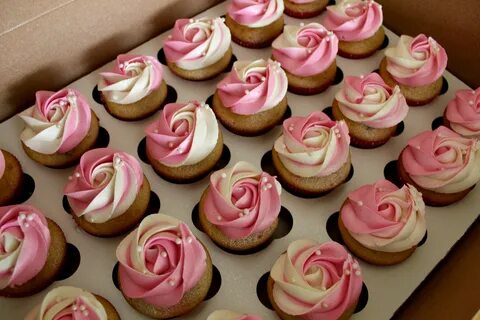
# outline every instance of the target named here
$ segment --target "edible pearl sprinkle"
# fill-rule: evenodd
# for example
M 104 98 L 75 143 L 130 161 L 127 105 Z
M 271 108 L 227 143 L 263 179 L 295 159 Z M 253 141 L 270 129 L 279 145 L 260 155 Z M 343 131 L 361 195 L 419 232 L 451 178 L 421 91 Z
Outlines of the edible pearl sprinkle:
M 75 177 L 79 178 L 80 177 L 80 173 L 78 172 L 76 172 L 75 175 Z
M 174 286 L 175 284 L 176 283 L 172 280 L 169 280 L 168 282 L 170 286 Z
M 471 99 L 469 102 L 470 105 L 473 105 L 474 103 Z
M 27 220 L 30 221 L 32 221 L 34 219 L 34 215 L 32 214 L 31 214 L 27 216 Z
M 142 247 L 141 246 L 137 246 L 137 252 L 142 252 Z
M 86 311 L 83 311 L 83 314 L 84 316 L 88 316 L 89 314 L 88 310 L 84 310 Z
M 27 229 L 30 225 L 28 223 L 25 223 L 24 225 Z
M 82 306 L 81 304 L 80 309 L 82 311 L 86 310 L 86 308 L 83 304 Z
M 222 173 L 221 176 L 222 178 L 226 178 L 227 177 L 226 173 Z
M 247 215 L 250 213 L 249 210 L 250 209 L 244 209 L 243 212 L 246 216 Z
M 305 25 L 302 21 L 300 24 L 301 28 L 302 27 Z
M 323 308 L 328 308 L 328 304 L 325 302 L 322 303 Z
M 265 81 L 266 79 L 266 78 L 262 76 L 261 79 L 261 81 Z
M 20 213 L 19 216 L 20 220 L 24 220 L 26 217 L 25 213 Z
M 251 92 L 249 90 L 245 90 L 245 94 L 249 94 Z
M 221 216 L 217 216 L 217 220 L 220 221 L 222 220 L 222 217 Z
M 182 242 L 183 241 L 179 238 L 176 238 L 175 242 L 177 243 L 175 244 L 181 244 Z
M 160 255 L 164 258 L 168 257 L 167 256 L 167 253 L 164 251 L 162 251 Z
M 319 256 L 321 255 L 321 251 L 320 250 L 316 250 L 315 253 L 318 257 Z
M 360 276 L 361 273 L 358 269 L 356 272 L 355 270 L 355 275 L 358 276 Z
M 76 305 L 72 305 L 72 310 L 74 311 L 78 310 L 78 307 Z
M 187 242 L 190 243 L 194 242 L 193 241 L 192 237 L 188 236 L 187 238 Z
M 169 142 L 168 145 L 169 148 L 173 148 L 174 146 L 173 142 Z
M 272 188 L 272 184 L 268 183 L 267 185 L 266 183 L 266 187 L 267 189 L 271 189 Z
M 346 275 L 350 275 L 350 271 L 349 270 L 345 270 L 344 272 Z
M 73 178 L 74 177 L 70 176 L 69 175 L 68 180 L 72 180 Z
M 359 206 L 363 206 L 363 200 L 362 202 L 361 200 L 357 202 Z

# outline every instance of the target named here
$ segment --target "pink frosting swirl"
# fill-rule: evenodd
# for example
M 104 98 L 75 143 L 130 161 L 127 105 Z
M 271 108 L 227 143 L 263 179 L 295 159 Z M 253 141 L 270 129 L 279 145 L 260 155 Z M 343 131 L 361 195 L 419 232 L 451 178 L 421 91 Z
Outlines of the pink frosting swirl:
M 400 189 L 390 182 L 383 179 L 371 184 L 365 185 L 348 194 L 347 200 L 343 206 L 340 214 L 342 221 L 346 228 L 355 239 L 366 247 L 377 251 L 392 252 L 398 252 L 410 249 L 421 241 L 426 232 L 425 205 L 421 195 L 413 186 L 405 185 Z
M 287 252 L 278 259 L 272 268 L 270 275 L 274 282 L 273 291 L 273 298 L 277 306 L 286 313 L 293 316 L 298 316 L 306 320 L 315 320 L 319 319 L 332 320 L 337 319 L 350 307 L 357 302 L 362 286 L 362 278 L 359 264 L 341 245 L 335 242 L 327 242 L 320 244 L 315 241 L 305 239 L 292 242 L 288 247 Z
M 335 60 L 338 50 L 338 38 L 319 23 L 310 23 L 306 25 L 300 24 L 300 26 L 286 25 L 284 31 L 272 44 L 273 49 L 272 53 L 274 58 L 281 63 L 282 67 L 293 74 L 301 76 L 311 76 L 325 71 Z
M 402 154 L 403 167 L 416 184 L 424 188 L 441 193 L 453 193 L 465 190 L 476 184 L 480 179 L 480 142 L 474 139 L 463 137 L 448 128 L 442 126 L 433 131 L 425 131 L 410 139 Z
M 195 237 L 186 224 L 172 217 L 161 214 L 148 215 L 141 223 L 140 226 L 123 240 L 119 245 L 116 252 L 117 259 L 120 263 L 119 272 L 119 279 L 122 291 L 129 298 L 140 298 L 153 305 L 162 308 L 173 306 L 181 300 L 187 291 L 194 287 L 202 277 L 206 269 L 206 252 L 202 245 Z
M 325 27 L 334 32 L 341 41 L 360 41 L 373 36 L 379 29 L 382 25 L 383 21 L 383 14 L 381 5 L 372 0 L 365 1 L 361 0 L 344 0 L 335 5 L 327 7 L 327 16 L 324 22 Z
M 46 262 L 50 245 L 51 239 L 47 221 L 44 215 L 37 209 L 29 205 L 22 204 L 16 205 L 0 207 L 0 289 L 22 285 L 36 276 L 42 269 Z
M 253 28 L 263 27 L 272 23 L 282 16 L 284 9 L 284 5 L 283 0 L 232 0 L 229 5 L 227 11 L 229 16 L 238 23 Z
M 291 172 L 296 175 L 301 177 L 326 176 L 335 172 L 341 168 L 348 159 L 350 139 L 348 132 L 348 127 L 344 121 L 332 121 L 327 115 L 322 112 L 317 111 L 312 113 L 306 117 L 292 117 L 284 121 L 283 126 L 283 135 L 277 139 L 274 145 L 274 149 L 278 153 L 283 165 Z
M 0 179 L 2 178 L 5 171 L 6 164 L 5 163 L 5 159 L 2 151 L 0 148 Z
M 76 147 L 86 136 L 90 128 L 91 116 L 91 111 L 87 100 L 83 97 L 79 91 L 72 89 L 64 89 L 57 92 L 41 91 L 37 91 L 36 96 L 36 104 L 21 113 L 20 116 L 26 124 L 26 126 L 20 137 L 24 144 L 33 150 L 44 154 L 65 153 Z
M 146 137 L 146 146 L 149 153 L 154 158 L 165 165 L 172 167 L 177 167 L 183 165 L 192 165 L 198 163 L 209 155 L 217 144 L 219 132 L 218 123 L 214 114 L 210 107 L 206 104 L 196 101 L 192 101 L 188 103 L 175 103 L 167 104 L 162 111 L 159 119 L 152 123 L 145 129 Z
M 280 68 L 278 64 L 270 60 L 259 59 L 254 61 L 236 61 L 232 70 L 227 77 L 220 82 L 217 86 L 219 96 L 224 106 L 236 114 L 247 115 L 251 115 L 273 108 L 279 104 L 286 94 L 288 86 L 288 80 L 284 71 Z
M 445 117 L 450 123 L 450 127 L 456 132 L 466 137 L 473 137 L 480 138 L 480 87 L 475 90 L 458 90 L 454 99 L 449 102 L 445 112 Z
M 137 159 L 130 155 L 124 152 L 120 152 L 110 148 L 100 148 L 88 151 L 80 158 L 80 163 L 75 170 L 73 175 L 69 177 L 69 181 L 65 187 L 64 192 L 75 215 L 82 216 L 88 221 L 94 223 L 102 223 L 121 215 L 128 209 L 135 200 L 138 193 L 143 183 L 143 171 Z
M 405 99 L 398 86 L 393 89 L 387 85 L 377 73 L 368 74 L 370 75 L 357 77 L 353 76 L 346 76 L 343 88 L 337 93 L 335 97 L 339 104 L 340 110 L 347 118 L 373 128 L 387 128 L 395 126 L 405 118 L 409 109 Z
M 205 203 L 205 210 L 207 219 L 216 226 L 227 236 L 232 239 L 241 239 L 262 231 L 271 226 L 279 214 L 281 206 L 280 193 L 281 195 L 281 187 L 275 178 L 265 172 L 259 171 L 249 163 L 241 161 L 230 168 L 217 171 L 211 175 L 210 180 L 209 191 Z
M 391 47 L 386 49 L 385 53 L 387 60 L 387 70 L 394 78 L 398 83 L 410 86 L 421 86 L 431 84 L 440 78 L 445 70 L 448 59 L 445 49 L 438 44 L 434 39 L 423 34 L 421 34 L 414 38 L 404 35 L 401 36 L 396 47 Z

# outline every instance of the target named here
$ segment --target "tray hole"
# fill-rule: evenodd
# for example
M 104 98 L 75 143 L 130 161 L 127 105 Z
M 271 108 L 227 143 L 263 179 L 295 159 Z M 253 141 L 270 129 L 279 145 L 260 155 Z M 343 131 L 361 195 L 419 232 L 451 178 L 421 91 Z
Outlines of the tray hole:
M 103 103 L 100 92 L 98 89 L 98 85 L 95 85 L 92 91 L 92 98 L 95 102 L 99 104 L 103 104 Z
M 333 110 L 332 106 L 326 106 L 328 107 L 324 108 L 322 112 L 326 114 L 330 119 L 334 119 L 333 114 Z
M 440 96 L 441 95 L 445 94 L 448 90 L 449 88 L 449 84 L 447 80 L 443 75 L 442 77 L 443 81 L 442 82 L 442 87 L 440 92 Z
M 292 117 L 292 111 L 290 106 L 288 105 L 287 104 L 287 108 L 282 118 L 277 125 L 282 125 L 285 120 L 291 117 Z
M 389 43 L 389 39 L 387 35 L 385 33 L 384 39 L 381 46 L 380 46 L 379 50 L 382 50 L 388 47 Z
M 274 239 L 279 239 L 285 237 L 291 230 L 293 226 L 293 217 L 291 213 L 288 209 L 283 206 L 282 206 L 278 217 L 279 221 L 277 228 L 272 237 Z
M 431 127 L 433 131 L 434 130 L 443 125 L 444 125 L 444 121 L 442 116 L 440 116 L 436 118 L 432 121 Z
M 338 226 L 339 212 L 337 211 L 330 215 L 328 219 L 327 218 L 326 227 L 327 233 L 332 240 L 339 243 L 343 245 L 344 243 Z
M 344 77 L 344 74 L 341 68 L 337 66 L 335 78 L 333 84 L 333 85 L 337 85 L 341 83 Z
M 375 73 L 380 74 L 380 70 L 378 68 L 374 70 L 370 73 Z
M 238 61 L 238 60 L 235 54 L 232 54 L 230 61 L 228 65 L 224 71 L 222 72 L 226 73 L 231 71 L 235 62 Z
M 162 105 L 161 110 L 167 104 L 171 103 L 175 103 L 177 101 L 178 95 L 176 90 L 173 86 L 167 85 L 167 95 Z
M 425 244 L 427 240 L 428 236 L 428 232 L 427 229 L 423 238 L 421 240 L 417 245 L 417 247 L 419 247 Z
M 345 181 L 343 182 L 345 183 L 349 181 L 353 178 L 354 172 L 354 168 L 352 163 L 350 169 L 350 170 L 348 175 Z
M 147 163 L 145 164 L 150 164 L 150 162 L 147 156 L 146 151 L 146 137 L 144 137 L 140 142 L 137 148 L 137 152 L 138 156 L 142 162 Z
M 164 50 L 162 47 L 158 52 L 157 54 L 157 58 L 160 63 L 166 66 L 167 66 L 166 56 L 165 55 Z
M 397 167 L 397 160 L 392 160 L 385 165 L 384 170 L 384 176 L 386 180 L 388 180 L 400 188 L 403 185 L 398 176 Z
M 275 310 L 274 309 L 272 305 L 268 296 L 268 290 L 267 288 L 268 280 L 270 276 L 270 272 L 267 272 L 261 276 L 257 283 L 256 290 L 257 296 L 260 302 L 267 308 L 271 310 Z
M 199 231 L 204 232 L 203 228 L 200 222 L 199 213 L 199 203 L 197 203 L 192 210 L 191 218 L 194 225 Z
M 405 126 L 404 121 L 401 121 L 397 126 L 395 131 L 393 135 L 394 136 L 398 136 L 402 134 L 405 128 Z
M 212 171 L 216 171 L 222 169 L 227 166 L 230 161 L 231 157 L 231 153 L 230 150 L 227 145 L 224 144 L 222 154 L 218 162 L 217 162 L 212 170 Z
M 112 280 L 115 286 L 118 290 L 120 290 L 120 286 L 118 278 L 119 264 L 119 262 L 117 261 L 114 266 L 112 272 Z
M 68 198 L 65 194 L 62 199 L 62 205 L 63 207 L 65 212 L 69 214 L 72 214 L 73 213 L 70 205 L 69 204 Z
M 18 204 L 22 203 L 26 201 L 33 195 L 35 188 L 35 182 L 33 178 L 33 177 L 26 173 L 23 173 L 23 179 L 21 189 L 20 187 L 20 192 L 17 196 L 14 203 Z
M 354 313 L 357 313 L 363 310 L 367 304 L 368 302 L 369 295 L 368 293 L 368 289 L 364 281 L 362 284 L 362 289 L 358 300 L 357 305 L 354 311 Z
M 95 148 L 104 148 L 108 147 L 110 140 L 110 136 L 107 130 L 103 127 L 99 127 L 99 132 L 97 140 L 95 144 Z
M 212 280 L 211 285 L 207 294 L 204 300 L 204 301 L 208 300 L 212 298 L 219 292 L 221 285 L 222 281 L 221 274 L 218 268 L 214 265 L 212 265 Z
M 160 199 L 156 193 L 152 191 L 150 191 L 150 198 L 147 209 L 146 210 L 144 216 L 155 214 L 159 213 L 161 205 L 161 203 Z
M 272 150 L 269 150 L 262 156 L 261 161 L 261 166 L 262 170 L 266 172 L 272 176 L 278 176 L 277 170 L 276 169 L 273 164 L 272 154 Z
M 66 250 L 66 255 L 64 259 L 64 263 L 59 273 L 56 277 L 56 281 L 64 280 L 72 276 L 77 270 L 80 264 L 81 258 L 80 252 L 76 246 L 70 243 L 67 243 Z

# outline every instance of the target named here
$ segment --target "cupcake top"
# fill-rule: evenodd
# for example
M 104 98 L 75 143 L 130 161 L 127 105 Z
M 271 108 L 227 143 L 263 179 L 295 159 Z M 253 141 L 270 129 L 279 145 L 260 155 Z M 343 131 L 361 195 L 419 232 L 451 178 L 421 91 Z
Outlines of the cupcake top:
M 3 152 L 0 148 L 0 179 L 2 178 L 5 171 L 6 164 L 5 163 L 5 159 L 3 153 Z
M 0 290 L 8 287 L 19 286 L 34 278 L 43 268 L 47 260 L 48 252 L 50 246 L 51 238 L 46 218 L 39 210 L 29 205 L 23 204 L 0 207 Z
M 421 241 L 426 232 L 425 207 L 421 194 L 411 185 L 405 185 L 400 189 L 387 180 L 382 179 L 372 184 L 365 185 L 349 193 L 340 213 L 342 221 L 352 237 L 364 246 L 375 251 L 390 252 L 401 252 L 412 248 Z
M 281 187 L 277 180 L 267 173 L 258 170 L 250 164 L 244 161 L 240 161 L 230 168 L 220 170 L 213 173 L 210 177 L 210 183 L 204 207 L 207 219 L 224 233 L 228 237 L 232 239 L 242 239 L 256 233 L 261 232 L 270 227 L 277 218 L 281 208 Z
M 219 131 L 218 123 L 214 114 L 210 107 L 206 104 L 196 101 L 192 101 L 187 103 L 171 103 L 166 105 L 162 111 L 159 118 L 152 123 L 145 129 L 146 137 L 146 147 L 149 154 L 155 159 L 165 165 L 171 167 L 177 167 L 185 165 L 193 165 L 205 159 L 212 151 L 215 147 L 218 141 Z
M 41 305 L 28 314 L 25 320 L 65 320 L 69 319 L 76 320 L 107 320 L 108 318 L 107 314 L 103 306 L 92 293 L 91 293 L 79 288 L 68 286 L 61 286 L 50 291 L 44 298 Z
M 299 26 L 295 25 L 286 25 L 282 34 L 273 41 L 272 45 L 273 49 L 272 54 L 275 60 L 279 61 L 284 69 L 293 74 L 301 76 L 311 76 L 325 71 L 335 60 L 338 50 L 338 39 L 333 32 L 329 31 L 319 23 L 310 23 L 305 26 L 302 22 Z
M 327 16 L 324 22 L 325 27 L 334 32 L 340 40 L 350 42 L 357 41 L 361 41 L 371 37 L 377 32 L 382 25 L 383 21 L 383 14 L 381 5 L 372 0 L 343 0 L 341 1 L 337 1 L 337 5 L 327 6 Z
M 245 314 L 240 314 L 232 311 L 226 310 L 217 310 L 210 314 L 206 320 L 262 320 L 262 318 L 258 316 Z
M 321 319 L 332 320 L 337 319 L 350 307 L 357 302 L 362 286 L 362 277 L 359 264 L 341 245 L 335 242 L 326 242 L 322 244 L 312 240 L 303 239 L 292 242 L 288 247 L 286 252 L 280 256 L 271 269 L 270 276 L 274 280 L 273 293 L 273 298 L 277 306 L 285 313 L 304 319 Z
M 195 70 L 207 67 L 219 61 L 225 54 L 230 47 L 231 43 L 231 36 L 230 31 L 224 23 L 224 18 L 204 18 L 197 19 L 180 19 L 175 22 L 172 33 L 164 43 L 164 49 L 165 55 L 168 61 L 174 63 L 179 67 L 186 70 Z
M 471 137 L 480 138 L 480 87 L 475 90 L 460 90 L 456 92 L 455 98 L 448 103 L 445 113 L 445 117 L 449 121 L 451 129 L 460 134 L 466 137 Z
M 98 90 L 102 92 L 105 98 L 109 101 L 119 104 L 131 104 L 141 100 L 155 90 L 160 87 L 163 80 L 163 70 L 161 65 L 156 58 L 150 56 L 134 55 L 128 55 L 122 54 L 117 57 L 115 65 L 112 71 L 100 73 L 100 79 L 98 85 Z
M 366 76 L 346 76 L 343 88 L 334 96 L 342 113 L 351 120 L 373 128 L 387 128 L 395 126 L 405 118 L 408 112 L 408 106 L 405 99 L 398 86 L 394 88 L 389 87 L 377 73 L 372 73 Z
M 272 23 L 278 19 L 283 15 L 284 7 L 283 0 L 232 0 L 229 5 L 227 11 L 228 15 L 239 24 L 244 25 L 250 28 L 258 28 L 266 26 Z
M 116 252 L 117 259 L 120 263 L 119 272 L 119 280 L 122 291 L 128 298 L 140 298 L 156 307 L 165 308 L 175 305 L 183 298 L 184 294 L 197 284 L 206 270 L 206 253 L 204 247 L 195 237 L 186 224 L 172 217 L 161 214 L 154 214 L 146 217 L 135 231 L 128 235 L 119 245 Z
M 232 71 L 217 86 L 218 94 L 224 106 L 229 109 L 234 113 L 244 115 L 250 115 L 271 109 L 278 105 L 284 98 L 286 94 L 288 86 L 288 80 L 284 71 L 280 68 L 279 64 L 271 60 L 266 61 L 262 59 L 252 61 L 236 61 L 233 66 Z
M 83 216 L 89 223 L 104 223 L 121 215 L 129 208 L 136 198 L 144 179 L 143 171 L 137 159 L 127 153 L 114 150 L 110 148 L 100 148 L 88 151 L 81 157 L 80 162 L 64 188 L 64 193 L 67 197 L 70 206 L 74 214 L 79 217 Z
M 421 187 L 430 190 L 441 193 L 454 193 L 463 191 L 475 185 L 480 179 L 480 141 L 470 138 L 466 138 L 443 126 L 441 126 L 433 131 L 425 131 L 410 139 L 401 156 L 403 167 L 414 182 Z
M 445 49 L 438 44 L 434 39 L 423 34 L 421 34 L 413 38 L 406 35 L 401 36 L 396 46 L 387 48 L 385 51 L 387 62 L 387 70 L 398 83 L 409 86 L 421 86 L 431 84 L 441 77 L 447 65 L 448 58 Z
M 81 95 L 79 91 L 72 89 L 63 89 L 57 92 L 41 91 L 36 92 L 36 104 L 19 114 L 25 124 L 25 128 L 19 137 L 26 146 L 35 151 L 44 154 L 65 153 L 73 149 L 80 144 L 87 134 L 89 130 L 91 121 L 91 112 L 90 107 L 86 99 Z
M 301 177 L 316 177 L 327 176 L 339 170 L 348 160 L 350 139 L 348 132 L 348 127 L 344 121 L 332 121 L 325 113 L 317 111 L 312 113 L 308 116 L 302 117 L 295 116 L 285 120 L 283 123 L 283 134 L 275 141 L 274 148 L 278 154 L 283 165 L 292 173 Z

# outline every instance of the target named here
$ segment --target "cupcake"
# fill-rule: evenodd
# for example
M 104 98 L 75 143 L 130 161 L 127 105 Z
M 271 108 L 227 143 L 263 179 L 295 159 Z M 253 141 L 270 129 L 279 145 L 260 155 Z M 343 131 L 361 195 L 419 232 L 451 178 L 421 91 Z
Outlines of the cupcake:
M 163 76 L 163 71 L 162 66 L 156 58 L 150 56 L 134 55 L 119 55 L 116 60 L 116 63 L 112 71 L 100 73 L 100 79 L 98 85 L 98 89 L 101 94 L 101 99 L 109 113 L 115 117 L 122 120 L 137 120 L 146 118 L 160 109 L 167 95 L 167 86 Z
M 223 136 L 212 109 L 206 104 L 195 101 L 185 103 L 172 103 L 165 106 L 159 118 L 149 125 L 146 129 L 146 154 L 154 170 L 163 178 L 169 181 L 180 183 L 192 182 L 200 179 L 209 174 L 219 160 L 223 150 Z
M 15 205 L 11 206 L 0 207 L 0 296 L 13 297 L 23 297 L 32 295 L 44 289 L 54 282 L 62 267 L 66 253 L 66 240 L 63 232 L 57 224 L 45 216 L 37 209 L 29 205 Z
M 285 8 L 284 10 L 285 14 L 289 15 L 289 16 L 302 19 L 303 18 L 309 18 L 314 17 L 318 15 L 325 9 L 329 2 L 329 0 L 284 0 L 284 4 Z
M 480 139 L 480 87 L 475 90 L 458 90 L 454 99 L 449 102 L 443 116 L 444 125 L 456 132 L 465 137 Z
M 217 310 L 210 314 L 206 320 L 262 320 L 262 318 L 258 316 L 245 314 L 240 314 L 232 311 L 226 310 Z
M 20 193 L 22 189 L 23 181 L 23 171 L 21 166 L 18 160 L 12 154 L 5 150 L 0 149 L 0 206 L 8 205 L 14 203 Z
M 370 0 L 365 1 L 361 0 L 344 0 L 342 1 L 337 1 L 337 5 L 327 6 L 327 16 L 324 22 L 325 27 L 335 33 L 340 40 L 338 54 L 344 58 L 359 59 L 364 58 L 372 55 L 382 46 L 385 35 L 382 24 L 383 20 L 382 6 L 374 1 Z
M 336 73 L 336 57 L 338 49 L 338 38 L 319 23 L 310 23 L 305 26 L 302 22 L 299 26 L 289 25 L 285 26 L 285 30 L 272 44 L 273 49 L 272 54 L 274 59 L 279 62 L 286 73 L 288 78 L 289 91 L 299 94 L 308 95 L 319 93 L 327 89 L 334 81 Z
M 256 248 L 269 242 L 278 225 L 278 217 L 281 207 L 281 187 L 275 178 L 265 172 L 260 171 L 247 162 L 241 161 L 232 167 L 217 171 L 211 175 L 209 185 L 201 197 L 199 208 L 200 223 L 205 233 L 219 246 L 226 249 L 236 251 L 243 251 Z
M 110 237 L 119 235 L 133 229 L 142 219 L 147 209 L 150 198 L 150 185 L 138 161 L 131 155 L 108 148 L 102 148 L 89 151 L 83 155 L 78 166 L 74 172 L 63 190 L 72 211 L 73 220 L 85 231 L 93 235 L 103 237 Z
M 287 109 L 287 98 L 286 96 L 288 81 L 284 71 L 280 68 L 279 64 L 269 60 L 260 59 L 253 61 L 239 61 L 235 62 L 232 70 L 225 79 L 220 82 L 213 97 L 213 109 L 220 122 L 229 130 L 237 134 L 245 136 L 252 136 L 259 135 L 268 131 L 280 122 L 284 115 Z
M 283 122 L 283 134 L 275 141 L 272 151 L 273 163 L 283 186 L 296 194 L 304 196 L 320 196 L 330 191 L 344 182 L 347 178 L 351 168 L 351 160 L 349 147 L 350 139 L 347 124 L 343 121 L 332 121 L 324 112 L 314 112 L 306 117 L 291 117 Z
M 231 37 L 230 31 L 224 23 L 223 18 L 202 18 L 200 19 L 180 19 L 176 21 L 172 33 L 164 43 L 164 51 L 168 66 L 172 72 L 178 76 L 188 80 L 204 80 L 212 78 L 224 71 L 228 66 L 232 58 Z
M 362 288 L 362 277 L 359 264 L 340 244 L 331 241 L 321 244 L 313 240 L 304 239 L 294 241 L 288 246 L 287 251 L 278 258 L 271 270 L 268 282 L 268 296 L 278 316 L 283 320 L 339 319 L 348 319 L 353 313 L 357 304 Z
M 41 304 L 34 309 L 26 316 L 25 320 L 61 320 L 65 319 L 86 320 L 120 320 L 120 317 L 115 308 L 108 300 L 98 295 L 95 295 L 89 292 L 79 288 L 68 286 L 62 286 L 51 290 L 43 299 Z
M 362 148 L 374 148 L 384 144 L 395 134 L 398 125 L 406 116 L 408 112 L 408 105 L 398 86 L 392 88 L 387 85 L 377 73 L 372 73 L 368 75 L 358 77 L 350 76 L 346 77 L 343 88 L 336 94 L 332 105 L 333 117 L 337 120 L 344 120 L 348 127 L 352 145 Z
M 445 206 L 460 200 L 466 196 L 480 179 L 480 141 L 470 138 L 465 138 L 445 127 L 441 126 L 433 131 L 425 131 L 410 139 L 401 153 L 397 164 L 399 176 L 403 183 L 415 186 L 421 193 L 426 204 L 433 206 Z
M 259 48 L 268 47 L 277 36 L 282 32 L 284 24 L 283 14 L 284 8 L 283 0 L 253 0 L 249 1 L 241 0 L 232 0 L 228 7 L 225 22 L 232 34 L 233 41 L 242 46 L 250 48 Z
M 63 89 L 57 92 L 37 91 L 36 96 L 36 104 L 22 112 L 20 116 L 25 123 L 25 127 L 20 136 L 23 148 L 31 159 L 43 165 L 54 168 L 62 168 L 70 166 L 76 163 L 84 153 L 95 146 L 99 131 L 99 122 L 97 117 L 86 100 L 76 89 Z
M 186 224 L 172 217 L 161 214 L 148 215 L 141 223 L 140 226 L 122 241 L 119 245 L 116 252 L 119 263 L 118 279 L 122 293 L 129 304 L 139 312 L 155 319 L 166 319 L 176 317 L 187 313 L 204 300 L 210 287 L 212 276 L 212 263 L 209 255 L 202 243 L 197 240 Z
M 391 265 L 399 263 L 408 258 L 415 250 L 418 244 L 426 234 L 425 206 L 421 194 L 411 185 L 404 185 L 400 189 L 390 182 L 382 179 L 372 184 L 365 185 L 349 193 L 340 211 L 339 228 L 342 237 L 347 247 L 358 257 L 370 263 L 378 265 Z
M 381 61 L 379 71 L 381 76 L 388 85 L 392 87 L 399 85 L 402 92 L 410 106 L 417 106 L 424 105 L 432 101 L 440 94 L 443 83 L 442 76 L 447 65 L 447 55 L 444 49 L 433 38 L 420 34 L 414 38 L 404 35 L 401 36 L 396 46 L 385 49 L 385 58 Z

